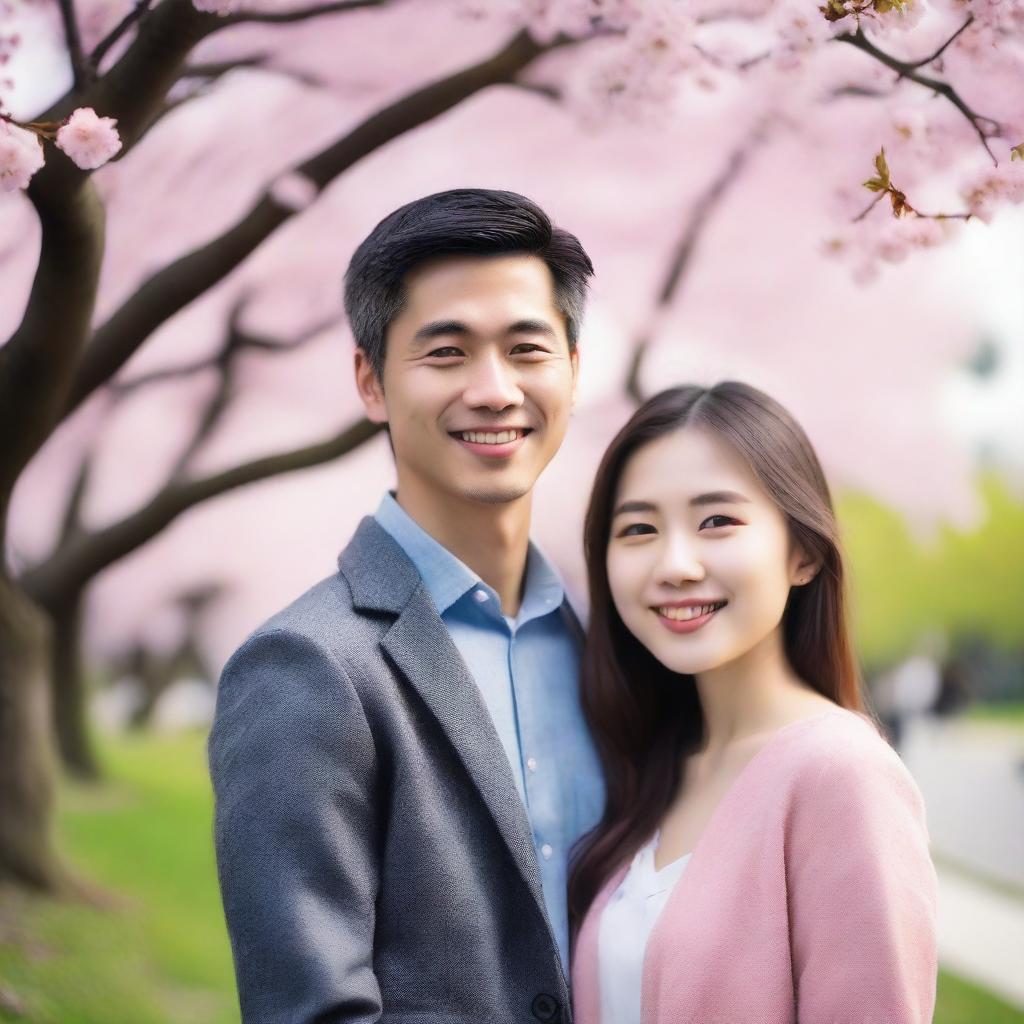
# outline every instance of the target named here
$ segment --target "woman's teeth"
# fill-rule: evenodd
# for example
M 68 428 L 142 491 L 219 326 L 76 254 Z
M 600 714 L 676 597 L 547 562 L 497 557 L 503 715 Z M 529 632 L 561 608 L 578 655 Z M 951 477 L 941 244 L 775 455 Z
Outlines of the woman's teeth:
M 523 430 L 506 430 L 499 432 L 482 432 L 470 431 L 460 432 L 458 436 L 463 440 L 474 443 L 491 444 L 502 444 L 517 440 L 525 434 Z
M 701 606 L 666 607 L 661 607 L 657 610 L 662 616 L 674 620 L 681 621 L 693 619 L 710 613 L 724 607 L 725 601 Z

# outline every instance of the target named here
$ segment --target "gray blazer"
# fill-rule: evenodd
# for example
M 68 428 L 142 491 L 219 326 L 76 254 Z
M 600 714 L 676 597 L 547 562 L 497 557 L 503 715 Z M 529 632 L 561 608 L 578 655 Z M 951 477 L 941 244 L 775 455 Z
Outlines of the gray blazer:
M 524 1024 L 571 1021 L 568 987 L 544 906 L 529 825 L 507 759 L 482 699 L 410 560 L 374 519 L 366 518 L 339 560 L 340 572 L 324 580 L 258 629 L 230 659 L 221 677 L 209 753 L 216 800 L 215 833 L 218 868 L 245 1024 L 334 1024 L 377 1021 L 401 1024 Z

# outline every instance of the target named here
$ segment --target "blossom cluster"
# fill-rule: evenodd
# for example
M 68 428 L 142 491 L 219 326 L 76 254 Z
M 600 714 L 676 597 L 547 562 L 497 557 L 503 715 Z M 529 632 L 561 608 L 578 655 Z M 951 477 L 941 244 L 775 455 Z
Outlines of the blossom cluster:
M 986 223 L 990 222 L 996 207 L 1006 204 L 1018 205 L 1024 201 L 1024 161 L 1011 161 L 994 166 L 985 167 L 970 177 L 962 187 L 962 196 L 968 210 L 972 216 Z
M 225 16 L 231 13 L 236 6 L 235 0 L 193 0 L 193 4 L 197 10 L 207 13 L 212 13 L 221 16 Z
M 98 116 L 91 107 L 77 108 L 61 125 L 34 123 L 21 125 L 8 118 L 0 118 L 0 192 L 27 188 L 33 176 L 45 163 L 44 139 L 51 140 L 82 170 L 93 170 L 102 166 L 121 150 L 122 144 L 114 118 Z
M 829 193 L 844 192 L 848 198 L 828 234 L 825 251 L 848 260 L 862 279 L 913 251 L 943 244 L 968 220 L 988 221 L 999 207 L 1024 201 L 1024 95 L 1018 86 L 1024 73 L 1024 0 L 750 0 L 693 5 L 679 0 L 453 0 L 467 16 L 498 18 L 526 30 L 542 45 L 563 38 L 596 37 L 567 60 L 550 65 L 562 79 L 551 85 L 577 119 L 598 130 L 659 120 L 678 126 L 681 119 L 731 124 L 735 138 L 754 135 L 764 127 L 776 138 L 785 135 L 804 147 L 818 186 L 828 162 L 822 146 L 893 155 L 896 185 L 880 171 L 866 182 L 860 168 L 846 169 L 820 192 L 827 205 Z

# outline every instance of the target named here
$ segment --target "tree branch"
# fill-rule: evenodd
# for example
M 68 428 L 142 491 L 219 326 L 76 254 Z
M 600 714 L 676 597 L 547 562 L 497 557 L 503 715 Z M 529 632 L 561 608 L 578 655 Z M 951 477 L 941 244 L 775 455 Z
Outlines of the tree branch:
M 230 273 L 296 211 L 277 202 L 268 190 L 243 217 L 220 236 L 155 273 L 98 329 L 83 359 L 66 412 L 70 413 L 93 391 L 112 377 L 153 331 Z M 411 93 L 370 116 L 355 129 L 294 169 L 321 189 L 360 160 L 406 132 L 432 120 L 489 85 L 512 82 L 518 73 L 541 54 L 572 41 L 561 39 L 542 47 L 522 31 L 491 57 Z M 154 12 L 154 21 L 163 5 Z
M 242 68 L 262 68 L 271 57 L 268 53 L 260 53 L 228 61 L 186 64 L 181 70 L 178 79 L 191 78 L 201 78 L 207 80 L 215 80 L 234 70 Z
M 655 334 L 654 323 L 673 303 L 680 291 L 692 262 L 694 254 L 711 218 L 722 202 L 729 189 L 739 178 L 748 162 L 753 149 L 764 140 L 764 130 L 760 128 L 732 152 L 716 176 L 691 207 L 685 226 L 675 248 L 654 304 L 655 313 L 635 344 L 625 383 L 626 394 L 639 404 L 645 399 L 640 383 L 642 365 Z
M 149 503 L 115 524 L 91 533 L 79 535 L 43 562 L 24 573 L 22 583 L 27 592 L 46 607 L 52 607 L 62 594 L 79 591 L 93 578 L 113 563 L 141 547 L 183 513 L 201 503 L 243 486 L 289 472 L 324 464 L 352 451 L 380 432 L 382 426 L 363 419 L 325 441 L 292 451 L 264 457 L 197 480 L 169 483 Z
M 310 326 L 289 343 L 249 335 L 240 324 L 248 301 L 243 296 L 234 305 L 230 314 L 224 340 L 220 350 L 212 359 L 212 365 L 220 372 L 217 386 L 204 407 L 192 436 L 180 455 L 169 475 L 170 480 L 178 479 L 214 431 L 231 403 L 239 358 L 247 350 L 253 349 L 278 354 L 297 350 L 322 333 L 324 329 L 337 321 L 337 316 Z
M 834 40 L 854 46 L 896 72 L 899 77 L 916 83 L 947 99 L 965 118 L 974 130 L 995 166 L 998 162 L 988 143 L 989 135 L 1000 133 L 998 122 L 972 111 L 951 84 L 919 73 L 917 69 L 923 64 L 935 59 L 934 55 L 920 63 L 909 63 L 901 61 L 882 51 L 869 40 L 859 25 L 856 32 L 836 36 Z M 986 132 L 982 127 L 983 121 L 996 131 Z M 953 38 L 966 28 L 966 23 Z
M 169 479 L 173 481 L 181 478 L 190 462 L 214 431 L 230 404 L 233 397 L 236 365 L 231 353 L 231 344 L 229 339 L 226 352 L 222 353 L 219 362 L 219 373 L 215 389 L 205 404 L 191 436 L 176 460 L 169 473 Z
M 107 54 L 123 35 L 138 21 L 143 18 L 150 8 L 151 0 L 136 0 L 135 6 L 95 47 L 90 58 L 93 68 L 98 70 L 101 63 Z
M 114 381 L 109 386 L 110 391 L 119 398 L 151 385 L 194 377 L 204 372 L 218 368 L 224 353 L 219 352 L 191 363 L 144 373 L 125 381 Z M 239 328 L 236 348 L 279 354 L 284 354 L 298 349 L 312 341 L 325 330 L 337 322 L 338 317 L 329 317 L 306 329 L 292 341 L 281 341 L 252 334 Z
M 95 453 L 91 450 L 84 454 L 77 468 L 74 482 L 65 507 L 58 536 L 58 547 L 67 544 L 75 534 L 81 530 L 81 512 L 91 479 Z
M 974 14 L 969 14 L 963 24 L 933 53 L 928 57 L 910 64 L 909 66 L 915 70 L 939 59 L 949 46 L 974 22 L 975 18 Z
M 83 52 L 80 34 L 73 0 L 58 0 L 59 7 L 67 46 L 73 73 L 73 87 L 76 91 L 84 88 L 92 77 Z
M 848 85 L 833 89 L 828 95 L 829 100 L 841 99 L 850 97 L 861 98 L 879 99 L 891 96 L 893 92 L 857 85 Z
M 562 90 L 555 86 L 548 84 L 525 82 L 517 79 L 514 83 L 516 87 L 526 92 L 533 93 L 555 102 L 559 102 L 564 98 Z
M 341 13 L 358 9 L 384 6 L 389 0 L 333 0 L 335 1 L 282 12 L 239 11 L 222 18 L 223 25 L 231 25 L 244 23 L 281 24 L 295 23 L 335 13 Z
M 188 54 L 198 42 L 221 27 L 216 15 L 198 11 L 190 0 L 164 0 L 146 14 L 146 2 L 140 3 L 125 20 L 134 19 L 138 26 L 134 39 L 112 66 L 82 93 L 70 92 L 55 103 L 39 120 L 62 121 L 75 106 L 91 106 L 101 115 L 116 117 L 124 151 L 131 148 L 163 102 L 169 89 L 173 85 Z
M 89 333 L 104 246 L 105 229 L 104 210 L 89 179 L 67 181 L 69 161 L 50 160 L 33 178 L 28 194 L 36 209 L 42 229 L 39 259 L 21 324 L 0 351 L 0 509 L 0 551 L 3 541 L 7 503 L 16 479 L 59 422 L 74 380 L 74 369 Z

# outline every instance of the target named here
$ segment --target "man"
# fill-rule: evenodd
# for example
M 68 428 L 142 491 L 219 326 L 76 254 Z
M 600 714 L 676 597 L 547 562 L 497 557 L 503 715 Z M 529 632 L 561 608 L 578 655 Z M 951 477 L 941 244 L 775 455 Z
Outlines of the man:
M 346 276 L 346 309 L 356 338 L 356 385 L 371 420 L 388 425 L 397 471 L 397 492 L 385 496 L 374 518 L 364 519 L 331 575 L 255 632 L 229 661 L 221 679 L 210 753 L 217 803 L 215 830 L 220 877 L 245 1024 L 315 1024 L 382 1021 L 438 1024 L 568 1022 L 566 877 L 569 849 L 602 813 L 603 783 L 577 700 L 579 631 L 556 574 L 528 539 L 532 486 L 563 440 L 575 392 L 579 325 L 592 264 L 576 238 L 558 230 L 530 200 L 508 192 L 458 189 L 413 202 L 383 220 L 357 250 Z

